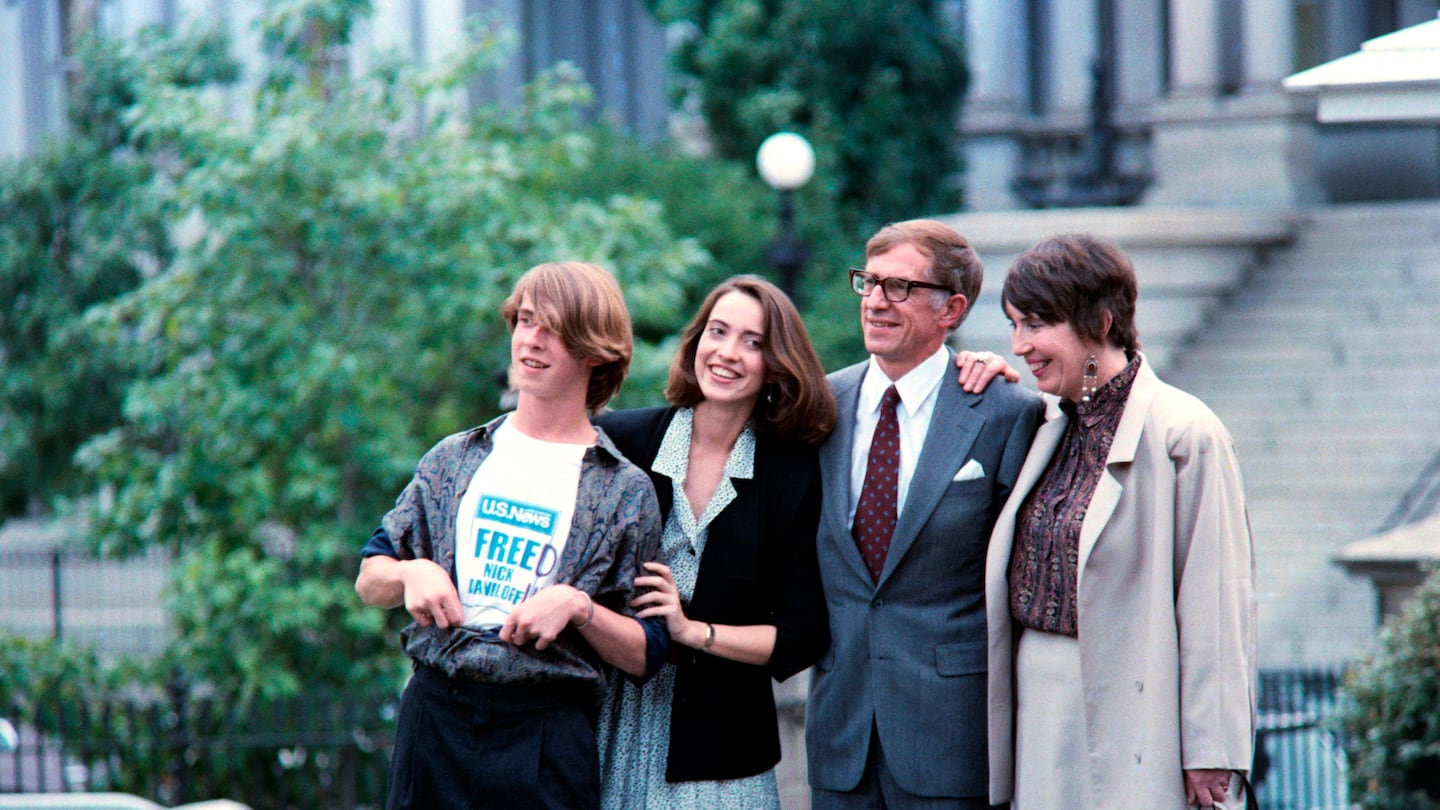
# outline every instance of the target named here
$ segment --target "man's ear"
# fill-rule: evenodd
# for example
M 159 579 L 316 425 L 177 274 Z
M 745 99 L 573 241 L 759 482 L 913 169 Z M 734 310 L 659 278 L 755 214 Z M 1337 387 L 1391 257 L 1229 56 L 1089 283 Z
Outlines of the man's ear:
M 940 314 L 940 321 L 947 330 L 951 329 L 961 321 L 968 309 L 968 299 L 962 294 L 957 293 L 950 296 L 942 307 Z

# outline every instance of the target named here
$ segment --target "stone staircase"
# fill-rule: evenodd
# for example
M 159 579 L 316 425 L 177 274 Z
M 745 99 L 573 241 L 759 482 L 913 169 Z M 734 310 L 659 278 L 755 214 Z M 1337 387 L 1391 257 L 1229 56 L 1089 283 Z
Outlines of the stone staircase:
M 1440 202 L 1336 206 L 1308 211 L 1299 222 L 1295 244 L 1273 252 L 1228 298 L 1205 327 L 1173 358 L 1165 378 L 1204 399 L 1230 428 L 1240 453 L 1256 540 L 1260 587 L 1262 665 L 1339 663 L 1351 658 L 1373 639 L 1378 620 L 1377 599 L 1369 581 L 1347 576 L 1332 560 L 1342 547 L 1381 529 L 1440 448 Z

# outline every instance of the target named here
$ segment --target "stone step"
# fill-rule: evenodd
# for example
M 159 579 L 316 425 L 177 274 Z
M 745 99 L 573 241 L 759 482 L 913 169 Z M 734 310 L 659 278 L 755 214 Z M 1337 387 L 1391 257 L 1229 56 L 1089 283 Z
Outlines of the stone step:
M 1242 468 L 1248 492 L 1257 496 L 1285 498 L 1296 496 L 1327 502 L 1334 494 L 1364 498 L 1400 497 L 1404 489 L 1397 490 L 1395 484 L 1397 478 L 1414 478 L 1423 468 L 1423 464 L 1384 464 L 1375 459 L 1329 465 L 1317 464 L 1287 472 L 1284 466 L 1262 465 L 1258 459 L 1246 459 Z
M 1301 239 L 1316 237 L 1314 230 L 1306 227 L 1324 223 L 1330 229 L 1352 229 L 1372 241 L 1376 240 L 1375 228 L 1423 227 L 1428 224 L 1437 229 L 1437 236 L 1440 236 L 1440 201 L 1429 199 L 1341 204 L 1297 212 L 1295 218 L 1301 225 L 1300 235 Z
M 1440 296 L 1428 295 L 1414 295 L 1407 300 L 1384 304 L 1377 302 L 1356 303 L 1350 306 L 1317 304 L 1311 305 L 1290 305 L 1283 302 L 1255 302 L 1237 305 L 1235 309 L 1226 311 L 1217 324 L 1250 333 L 1247 337 L 1261 337 L 1268 333 L 1293 336 L 1308 332 L 1322 336 L 1340 331 L 1346 334 L 1386 328 L 1400 333 L 1415 327 L 1428 336 L 1440 331 L 1429 319 L 1434 315 Z M 1142 342 L 1145 336 L 1143 311 L 1137 307 L 1137 320 Z
M 1440 447 L 1432 446 L 1415 449 L 1398 442 L 1377 444 L 1378 448 L 1389 453 L 1384 464 L 1365 458 L 1358 470 L 1354 463 L 1336 461 L 1343 458 L 1364 458 L 1364 456 L 1346 456 L 1353 449 L 1341 444 L 1317 443 L 1311 447 L 1278 446 L 1265 442 L 1236 439 L 1236 450 L 1245 479 L 1258 483 L 1271 480 L 1286 484 L 1344 475 L 1352 478 L 1374 476 L 1387 471 L 1402 477 L 1415 477 L 1440 454 Z
M 1430 460 L 1440 451 L 1434 436 L 1440 434 L 1440 425 L 1430 422 L 1431 432 L 1427 438 L 1419 439 L 1413 431 L 1406 433 L 1400 425 L 1337 421 L 1326 429 L 1303 433 L 1279 423 L 1261 423 L 1241 417 L 1224 421 L 1244 462 L 1261 455 L 1292 454 L 1307 457 L 1314 455 L 1340 457 L 1350 452 L 1359 453 L 1352 458 L 1366 458 L 1373 455 L 1402 454 L 1411 459 Z
M 1267 370 L 1264 366 L 1230 362 L 1225 368 L 1201 369 L 1188 368 L 1184 373 L 1172 372 L 1164 378 L 1183 391 L 1189 391 L 1202 399 L 1223 398 L 1253 398 L 1257 405 L 1271 404 L 1277 394 L 1303 396 L 1317 406 L 1329 401 L 1328 396 L 1335 395 L 1347 402 L 1352 398 L 1374 397 L 1402 385 L 1414 389 L 1407 394 L 1423 399 L 1427 391 L 1440 391 L 1440 365 L 1427 365 L 1440 362 L 1440 357 L 1413 356 L 1414 364 L 1406 368 L 1415 370 L 1377 368 L 1371 363 L 1362 363 L 1357 359 L 1350 363 L 1294 363 Z
M 1350 329 L 1337 322 L 1329 328 L 1308 327 L 1308 332 L 1299 327 L 1286 331 L 1282 323 L 1273 324 L 1274 329 L 1263 329 L 1221 321 L 1208 328 L 1203 346 L 1205 354 L 1226 354 L 1247 349 L 1253 352 L 1281 352 L 1301 349 L 1305 347 L 1330 347 L 1341 360 L 1356 357 L 1370 358 L 1372 362 L 1384 362 L 1384 358 L 1397 349 L 1431 350 L 1440 345 L 1440 325 L 1423 322 L 1413 322 L 1403 329 L 1384 327 Z M 1440 317 L 1440 307 L 1436 307 L 1435 317 Z M 1146 339 L 1142 332 L 1140 337 L 1143 345 Z
M 1431 246 L 1427 244 L 1417 248 L 1398 248 L 1389 251 L 1371 250 L 1341 255 L 1320 252 L 1287 254 L 1268 262 L 1248 278 L 1256 292 L 1270 292 L 1277 281 L 1308 280 L 1355 291 L 1378 291 L 1414 283 L 1431 284 L 1440 274 L 1440 245 Z M 1305 293 L 1306 287 L 1289 290 L 1294 293 Z
M 1396 499 L 1370 497 L 1355 493 L 1341 493 L 1328 500 L 1312 497 L 1277 500 L 1260 493 L 1253 493 L 1247 481 L 1247 493 L 1252 524 L 1257 538 L 1267 538 L 1266 546 L 1273 549 L 1273 554 L 1306 554 L 1305 544 L 1309 543 L 1339 547 L 1378 529 L 1394 508 Z M 1336 532 L 1328 536 L 1316 535 L 1317 528 L 1334 528 Z M 1293 539 L 1303 540 L 1299 547 L 1292 548 L 1279 543 Z
M 1403 420 L 1390 415 L 1378 417 L 1359 417 L 1345 413 L 1262 414 L 1245 405 L 1211 407 L 1240 447 L 1253 452 L 1306 452 L 1315 447 L 1336 446 L 1349 448 L 1351 442 L 1361 446 L 1354 449 L 1363 453 L 1390 452 L 1398 445 L 1416 446 L 1423 452 L 1435 447 L 1435 437 L 1440 435 L 1440 420 L 1431 415 L 1419 420 Z
M 1219 347 L 1213 341 L 1204 356 L 1181 355 L 1170 369 L 1167 381 L 1187 390 L 1229 386 L 1262 392 L 1269 379 L 1288 379 L 1293 376 L 1325 379 L 1343 374 L 1346 385 L 1391 385 L 1402 375 L 1428 374 L 1430 378 L 1440 378 L 1440 328 L 1423 332 L 1437 341 L 1429 346 L 1410 339 L 1396 339 L 1396 345 L 1378 354 L 1360 353 L 1341 340 L 1309 340 L 1299 344 L 1292 339 L 1276 345 L 1265 345 L 1236 338 L 1232 345 Z
M 1243 317 L 1253 311 L 1275 309 L 1283 311 L 1316 308 L 1361 311 L 1374 307 L 1384 308 L 1420 304 L 1431 304 L 1440 299 L 1440 279 L 1412 279 L 1363 287 L 1329 283 L 1310 276 L 1296 275 L 1283 280 L 1271 279 L 1247 287 L 1244 294 L 1227 301 L 1226 314 L 1232 317 Z M 1139 303 L 1143 306 L 1145 299 L 1141 298 Z M 1273 290 L 1265 287 L 1275 284 Z
M 1369 454 L 1362 464 L 1345 463 L 1343 454 L 1271 451 L 1241 455 L 1241 472 L 1248 483 L 1258 487 L 1291 486 L 1298 481 L 1305 481 L 1305 486 L 1333 487 L 1356 493 L 1393 493 L 1395 480 L 1412 479 L 1422 472 L 1434 454 L 1398 450 L 1393 453 Z
M 1344 411 L 1360 414 L 1359 419 L 1373 417 L 1383 421 L 1386 415 L 1393 419 L 1435 410 L 1435 390 L 1416 390 L 1406 387 L 1382 392 L 1372 388 L 1357 390 L 1344 384 L 1344 379 L 1337 379 L 1333 385 L 1320 380 L 1307 385 L 1271 385 L 1262 397 L 1250 391 L 1214 390 L 1207 392 L 1203 400 L 1218 414 L 1232 413 L 1253 405 L 1278 410 L 1285 414 L 1299 411 L 1317 413 Z

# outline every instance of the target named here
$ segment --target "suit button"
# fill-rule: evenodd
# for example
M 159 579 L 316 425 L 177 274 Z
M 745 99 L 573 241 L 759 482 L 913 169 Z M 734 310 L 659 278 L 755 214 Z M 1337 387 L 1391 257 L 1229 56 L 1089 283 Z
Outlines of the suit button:
M 872 601 L 872 608 L 883 608 L 885 604 L 884 598 L 877 598 Z

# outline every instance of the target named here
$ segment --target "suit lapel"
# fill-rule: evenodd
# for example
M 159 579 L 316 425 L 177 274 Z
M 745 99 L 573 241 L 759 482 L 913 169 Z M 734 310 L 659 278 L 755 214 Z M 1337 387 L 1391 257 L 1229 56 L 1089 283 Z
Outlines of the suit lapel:
M 968 457 L 985 419 L 972 409 L 978 396 L 964 392 L 955 380 L 947 378 L 940 383 L 925 439 L 910 482 L 904 506 L 900 513 L 880 581 L 881 586 L 915 540 L 957 472 Z
M 857 406 L 860 386 L 867 364 L 862 363 L 836 372 L 832 377 L 832 384 L 837 403 L 838 415 L 836 427 L 819 452 L 822 480 L 822 524 L 828 526 L 828 531 L 821 532 L 835 547 L 835 553 L 853 573 L 869 581 L 870 576 L 851 534 L 849 524 L 849 505 L 851 498 L 851 455 L 854 438 Z

